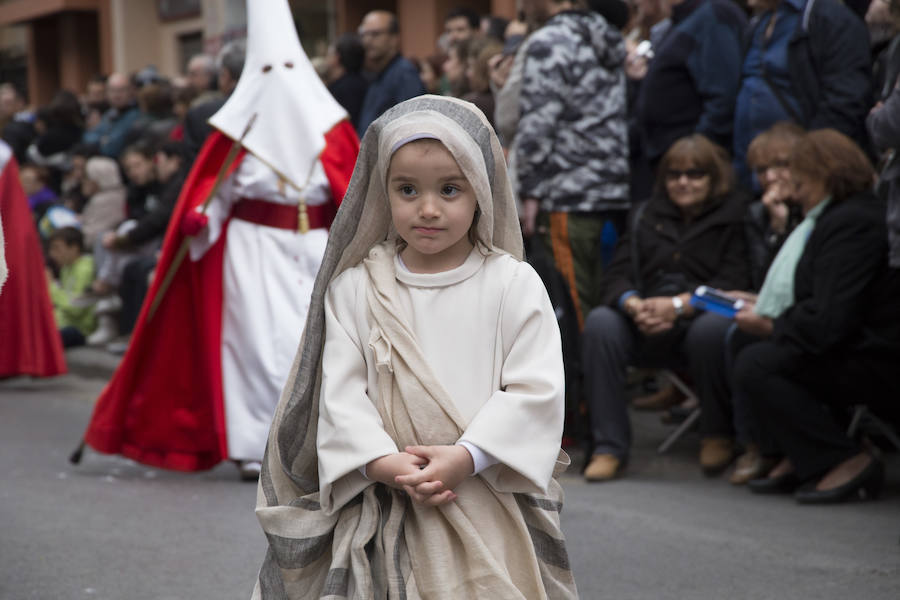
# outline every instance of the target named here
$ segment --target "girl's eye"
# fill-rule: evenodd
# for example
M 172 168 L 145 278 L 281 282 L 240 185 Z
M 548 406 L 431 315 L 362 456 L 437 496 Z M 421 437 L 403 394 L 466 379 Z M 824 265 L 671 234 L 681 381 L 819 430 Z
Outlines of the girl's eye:
M 455 186 L 451 185 L 445 185 L 442 189 L 442 194 L 445 196 L 452 197 L 459 193 L 460 189 Z
M 401 185 L 398 189 L 402 195 L 406 196 L 410 196 L 415 194 L 415 188 L 411 185 Z

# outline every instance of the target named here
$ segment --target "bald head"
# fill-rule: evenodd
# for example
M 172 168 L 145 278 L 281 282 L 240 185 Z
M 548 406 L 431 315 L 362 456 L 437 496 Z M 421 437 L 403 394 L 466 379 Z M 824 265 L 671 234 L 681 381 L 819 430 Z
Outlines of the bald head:
M 127 107 L 134 102 L 134 90 L 130 78 L 122 73 L 113 73 L 107 78 L 106 87 L 107 100 L 112 107 L 118 109 L 122 109 Z
M 399 51 L 398 23 L 395 14 L 382 10 L 376 10 L 366 14 L 361 23 L 358 31 L 366 54 L 365 61 L 367 70 L 378 73 L 383 70 Z
M 202 93 L 215 87 L 217 71 L 214 57 L 204 54 L 199 54 L 193 56 L 188 62 L 186 70 L 186 76 L 190 87 L 198 94 Z

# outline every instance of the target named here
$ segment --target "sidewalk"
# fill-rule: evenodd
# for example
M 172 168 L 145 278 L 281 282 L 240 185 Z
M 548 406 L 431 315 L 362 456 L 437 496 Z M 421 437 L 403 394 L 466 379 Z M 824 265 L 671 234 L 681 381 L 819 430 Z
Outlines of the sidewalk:
M 110 379 L 121 360 L 122 356 L 108 352 L 104 347 L 97 347 L 81 346 L 65 350 L 65 356 L 68 367 L 70 373 L 91 379 L 101 379 L 106 380 Z

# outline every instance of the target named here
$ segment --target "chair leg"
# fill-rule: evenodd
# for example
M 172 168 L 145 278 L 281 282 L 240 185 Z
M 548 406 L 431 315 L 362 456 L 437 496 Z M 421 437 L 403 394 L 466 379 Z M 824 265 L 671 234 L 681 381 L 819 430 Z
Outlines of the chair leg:
M 692 428 L 694 424 L 698 421 L 701 415 L 701 410 L 699 407 L 694 409 L 683 423 L 665 439 L 663 443 L 658 447 L 657 451 L 660 455 L 664 453 L 688 431 Z
M 867 422 L 885 436 L 898 451 L 900 451 L 900 437 L 891 426 L 873 414 L 869 410 L 865 405 L 858 405 L 855 408 L 847 433 L 850 438 L 854 437 L 862 425 Z
M 855 407 L 850 424 L 847 431 L 847 435 L 852 438 L 854 437 L 861 423 L 863 417 L 868 411 L 866 407 L 861 405 Z

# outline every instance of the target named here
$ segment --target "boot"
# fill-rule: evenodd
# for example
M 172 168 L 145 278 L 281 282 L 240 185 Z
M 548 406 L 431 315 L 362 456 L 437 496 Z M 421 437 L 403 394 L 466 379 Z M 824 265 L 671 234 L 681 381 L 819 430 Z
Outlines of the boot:
M 102 314 L 98 316 L 98 328 L 86 338 L 86 343 L 91 346 L 98 346 L 106 344 L 110 342 L 117 337 L 118 333 L 117 318 L 111 314 Z
M 598 454 L 593 455 L 583 474 L 586 481 L 591 482 L 597 482 L 612 480 L 618 473 L 621 462 L 618 458 L 610 454 Z
M 667 384 L 657 392 L 650 394 L 635 397 L 632 401 L 632 405 L 636 410 L 647 411 L 656 411 L 665 410 L 682 402 L 685 398 L 684 394 L 672 384 Z
M 704 473 L 709 476 L 713 476 L 718 474 L 726 468 L 730 464 L 734 457 L 734 440 L 726 437 L 710 437 L 701 439 L 700 461 L 700 465 Z

